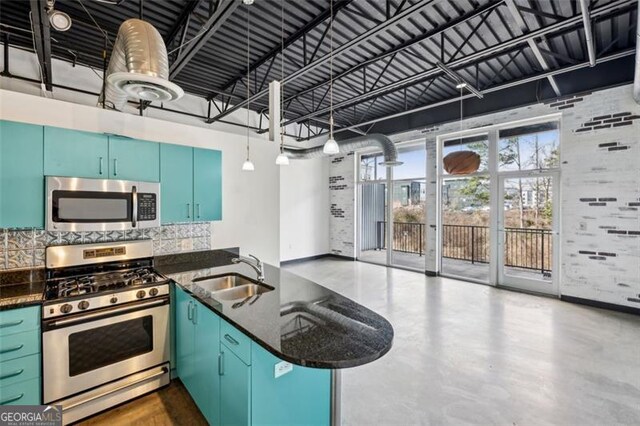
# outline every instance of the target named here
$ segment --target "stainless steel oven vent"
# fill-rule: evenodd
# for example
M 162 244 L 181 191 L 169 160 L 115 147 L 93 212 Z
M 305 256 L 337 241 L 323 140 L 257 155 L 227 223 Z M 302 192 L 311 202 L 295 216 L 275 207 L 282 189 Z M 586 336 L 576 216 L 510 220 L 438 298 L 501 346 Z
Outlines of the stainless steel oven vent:
M 128 98 L 146 101 L 158 101 L 162 102 L 176 100 L 183 96 L 184 92 L 179 86 L 168 81 L 169 71 L 166 47 L 160 33 L 149 23 L 139 19 L 128 19 L 121 24 L 116 39 L 107 70 L 105 89 L 99 102 L 120 111 L 123 108 Z

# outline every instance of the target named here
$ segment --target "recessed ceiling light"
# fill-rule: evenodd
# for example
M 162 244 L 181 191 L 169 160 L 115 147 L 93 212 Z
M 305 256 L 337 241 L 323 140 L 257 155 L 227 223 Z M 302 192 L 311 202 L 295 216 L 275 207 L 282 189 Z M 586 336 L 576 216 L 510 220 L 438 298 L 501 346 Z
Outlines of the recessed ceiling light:
M 455 85 L 457 86 L 454 86 L 458 89 L 461 89 L 467 87 L 467 83 L 465 82 L 461 82 Z

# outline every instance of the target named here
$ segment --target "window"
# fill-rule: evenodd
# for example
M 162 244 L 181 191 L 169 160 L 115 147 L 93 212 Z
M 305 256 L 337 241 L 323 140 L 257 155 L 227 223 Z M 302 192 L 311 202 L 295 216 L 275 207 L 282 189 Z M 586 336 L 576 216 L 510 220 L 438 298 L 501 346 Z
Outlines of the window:
M 557 121 L 528 125 L 499 130 L 498 155 L 498 171 L 530 170 L 539 169 L 551 169 L 559 167 L 559 127 Z
M 380 153 L 376 153 L 374 154 L 362 155 L 360 162 L 360 181 L 386 181 L 386 166 L 379 164 L 384 162 L 384 156 Z

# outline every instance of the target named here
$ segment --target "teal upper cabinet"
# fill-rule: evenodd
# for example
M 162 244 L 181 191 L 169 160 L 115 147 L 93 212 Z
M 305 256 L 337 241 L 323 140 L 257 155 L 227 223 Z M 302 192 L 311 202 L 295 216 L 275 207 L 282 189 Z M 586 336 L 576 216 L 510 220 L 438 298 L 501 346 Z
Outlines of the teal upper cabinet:
M 44 165 L 43 154 L 43 126 L 5 121 L 0 121 L 0 228 L 21 227 L 29 227 L 44 228 L 44 186 L 43 169 Z
M 161 144 L 160 149 L 161 198 L 161 217 L 162 223 L 185 222 L 192 221 L 193 213 L 193 148 L 184 146 L 165 144 Z
M 50 176 L 84 177 L 91 178 L 108 178 L 109 174 L 108 156 L 109 152 L 108 136 L 104 134 L 79 131 L 53 127 L 45 127 L 44 132 L 45 143 L 44 148 L 44 174 Z
M 277 377 L 275 371 L 282 361 L 255 343 L 252 343 L 252 364 L 251 385 L 252 389 L 251 408 L 252 417 L 257 424 L 290 425 L 299 424 L 325 426 L 330 424 L 331 378 L 331 370 L 302 367 L 298 365 L 292 365 L 291 370 Z
M 160 144 L 158 143 L 117 136 L 109 136 L 109 179 L 116 179 L 137 181 L 160 182 Z
M 194 148 L 194 201 L 195 207 L 194 216 L 194 220 L 199 221 L 210 221 L 222 219 L 222 153 L 219 151 Z

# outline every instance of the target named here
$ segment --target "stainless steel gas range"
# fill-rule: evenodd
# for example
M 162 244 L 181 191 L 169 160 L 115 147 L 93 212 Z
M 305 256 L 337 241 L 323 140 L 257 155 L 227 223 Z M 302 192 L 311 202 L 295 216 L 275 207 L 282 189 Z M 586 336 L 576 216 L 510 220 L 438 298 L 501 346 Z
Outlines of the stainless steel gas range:
M 62 404 L 64 423 L 73 422 L 168 384 L 170 380 L 170 310 L 169 281 L 153 270 L 152 241 L 134 241 L 128 242 L 49 247 L 46 252 L 47 278 L 42 316 L 43 388 L 44 404 Z

